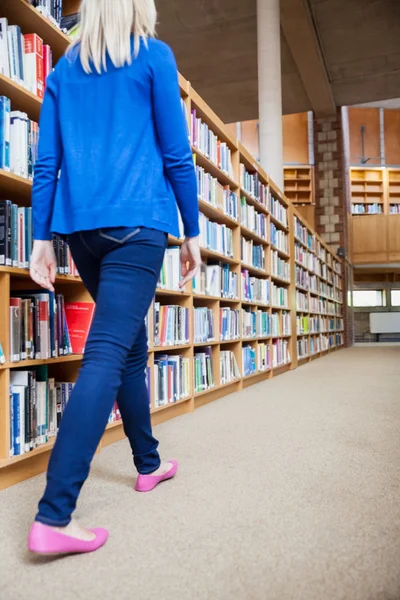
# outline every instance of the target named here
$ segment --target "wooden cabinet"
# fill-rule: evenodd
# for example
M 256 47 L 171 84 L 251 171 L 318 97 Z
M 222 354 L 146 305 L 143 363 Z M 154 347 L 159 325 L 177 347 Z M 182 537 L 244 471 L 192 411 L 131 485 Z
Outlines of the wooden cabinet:
M 352 260 L 354 264 L 370 264 L 391 263 L 400 261 L 400 215 L 394 214 L 388 215 L 376 215 L 352 216 Z

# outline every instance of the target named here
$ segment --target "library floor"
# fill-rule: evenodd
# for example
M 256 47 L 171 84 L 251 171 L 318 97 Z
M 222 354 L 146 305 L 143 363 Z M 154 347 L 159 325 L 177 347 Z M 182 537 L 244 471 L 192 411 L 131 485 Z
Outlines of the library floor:
M 54 560 L 31 558 L 25 550 L 25 537 L 44 483 L 43 475 L 0 493 L 0 597 L 5 600 L 21 599 L 86 600 L 89 596 L 101 600 L 322 600 L 398 600 L 400 596 L 400 397 L 400 346 L 347 349 L 208 405 L 195 413 L 161 425 L 156 429 L 165 457 L 178 458 L 182 466 L 176 480 L 163 484 L 149 495 L 132 492 L 133 473 L 126 440 L 107 448 L 96 457 L 92 473 L 82 495 L 78 515 L 83 524 L 107 526 L 112 532 L 107 546 L 95 554 Z

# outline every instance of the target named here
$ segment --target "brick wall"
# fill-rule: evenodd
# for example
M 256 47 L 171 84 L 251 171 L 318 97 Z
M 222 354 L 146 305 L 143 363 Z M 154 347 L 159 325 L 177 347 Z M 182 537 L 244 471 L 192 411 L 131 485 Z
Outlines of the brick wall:
M 348 220 L 350 216 L 350 210 L 347 198 L 346 187 L 348 183 L 349 159 L 349 150 L 343 137 L 342 114 L 339 108 L 335 116 L 324 118 L 314 118 L 314 125 L 315 189 L 315 222 L 316 230 L 325 242 L 336 252 L 340 246 L 345 249 L 346 257 L 349 257 Z M 351 346 L 354 342 L 354 324 L 353 311 L 347 304 L 347 290 L 352 288 L 353 272 L 350 263 L 345 262 L 343 275 L 344 291 L 345 346 Z

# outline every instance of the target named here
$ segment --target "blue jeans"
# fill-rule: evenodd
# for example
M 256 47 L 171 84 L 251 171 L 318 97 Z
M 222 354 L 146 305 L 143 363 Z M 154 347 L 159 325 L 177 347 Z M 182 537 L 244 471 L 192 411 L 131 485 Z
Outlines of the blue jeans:
M 39 504 L 39 511 L 36 520 L 48 525 L 65 526 L 70 522 L 82 486 L 88 476 L 91 462 L 106 427 L 115 399 L 119 405 L 125 433 L 129 440 L 138 473 L 149 474 L 159 467 L 158 443 L 152 434 L 148 396 L 145 380 L 147 361 L 147 339 L 144 321 L 154 295 L 167 243 L 167 233 L 146 228 L 121 227 L 75 233 L 69 239 L 72 255 L 85 285 L 96 303 L 95 313 L 78 379 L 65 410 L 48 467 L 46 491 Z

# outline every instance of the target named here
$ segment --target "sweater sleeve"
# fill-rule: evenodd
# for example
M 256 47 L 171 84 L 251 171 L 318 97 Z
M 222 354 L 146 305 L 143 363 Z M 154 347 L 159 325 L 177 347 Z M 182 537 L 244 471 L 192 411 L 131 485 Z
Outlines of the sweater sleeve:
M 153 109 L 157 133 L 166 172 L 174 192 L 184 226 L 184 232 L 186 237 L 196 237 L 199 233 L 199 219 L 196 175 L 181 103 L 177 66 L 172 50 L 164 43 L 156 41 L 156 50 L 152 55 L 151 65 L 152 73 L 152 87 Z
M 32 202 L 34 237 L 35 240 L 52 240 L 51 224 L 55 194 L 62 155 L 62 148 L 59 119 L 57 108 L 57 85 L 56 72 L 53 72 L 48 78 L 40 119 L 38 155 L 34 170 L 34 175 L 32 195 Z

